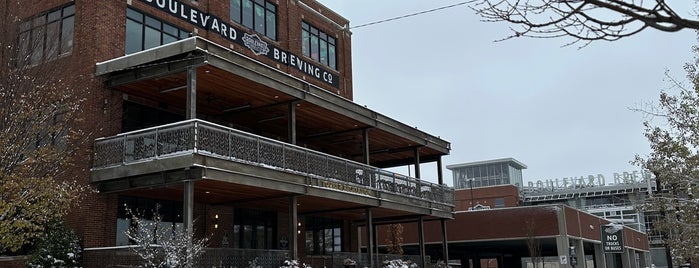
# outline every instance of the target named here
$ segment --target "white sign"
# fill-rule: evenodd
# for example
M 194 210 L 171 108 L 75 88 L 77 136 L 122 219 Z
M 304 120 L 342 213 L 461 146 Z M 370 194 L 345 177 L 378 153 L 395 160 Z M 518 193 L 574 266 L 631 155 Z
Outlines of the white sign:
M 568 257 L 564 255 L 560 255 L 562 256 L 559 256 L 560 260 L 560 264 L 566 264 L 568 263 L 567 258 Z
M 602 174 L 574 177 L 570 177 L 551 179 L 531 181 L 528 182 L 528 188 L 537 188 L 543 190 L 547 189 L 552 190 L 566 188 L 584 188 L 599 187 L 611 185 L 631 184 L 646 183 L 654 179 L 651 173 L 647 171 L 633 171 L 629 172 L 613 173 L 612 180 L 608 181 L 606 177 Z

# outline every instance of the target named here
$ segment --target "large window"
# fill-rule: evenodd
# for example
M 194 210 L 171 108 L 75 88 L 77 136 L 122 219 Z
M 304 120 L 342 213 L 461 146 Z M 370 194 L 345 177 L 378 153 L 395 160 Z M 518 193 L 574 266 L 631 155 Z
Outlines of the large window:
M 324 32 L 312 26 L 305 22 L 302 22 L 302 50 L 304 55 L 313 59 L 333 69 L 337 69 L 336 46 L 336 39 Z
M 306 230 L 305 234 L 306 238 L 306 250 L 308 254 L 319 255 L 328 255 L 333 253 L 342 251 L 342 237 L 341 221 L 331 219 L 316 217 L 308 217 L 306 220 Z
M 173 236 L 175 230 L 182 231 L 183 226 L 182 219 L 182 203 L 174 201 L 160 200 L 139 197 L 119 196 L 119 206 L 117 212 L 116 241 L 116 246 L 122 246 L 131 244 L 134 242 L 129 240 L 125 233 L 130 227 L 135 226 L 136 222 L 132 222 L 131 215 L 127 214 L 124 205 L 128 207 L 134 213 L 141 218 L 148 222 L 153 218 L 153 213 L 157 207 L 157 212 L 162 218 L 159 226 L 157 226 L 157 230 L 149 230 L 153 232 L 160 232 L 166 240 Z
M 74 37 L 75 5 L 72 4 L 67 6 L 49 11 L 38 16 L 27 20 L 21 23 L 19 37 L 20 51 L 22 56 L 21 63 L 27 64 L 37 64 L 44 61 L 55 59 L 72 51 Z
M 277 19 L 277 6 L 270 2 L 263 0 L 230 0 L 230 19 L 255 31 L 266 36 L 275 41 L 277 37 L 277 29 L 276 25 Z
M 276 235 L 276 224 L 277 222 L 276 213 L 272 212 L 248 209 L 238 208 L 234 210 L 233 246 L 234 248 L 257 249 L 272 249 L 276 248 L 276 244 L 274 243 Z
M 132 53 L 155 47 L 173 42 L 189 37 L 189 33 L 176 27 L 144 14 L 133 9 L 127 9 L 126 34 L 126 54 Z

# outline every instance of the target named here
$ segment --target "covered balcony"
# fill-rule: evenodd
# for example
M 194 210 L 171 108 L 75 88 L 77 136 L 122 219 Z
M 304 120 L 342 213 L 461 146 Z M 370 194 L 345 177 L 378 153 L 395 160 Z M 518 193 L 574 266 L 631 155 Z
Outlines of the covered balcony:
M 193 37 L 144 51 L 97 63 L 96 74 L 103 78 L 106 88 L 123 94 L 122 132 L 95 141 L 91 180 L 103 192 L 126 193 L 131 196 L 155 197 L 170 200 L 182 200 L 184 209 L 184 227 L 192 226 L 192 204 L 256 207 L 278 212 L 288 218 L 288 226 L 279 228 L 279 233 L 300 234 L 298 217 L 321 215 L 328 218 L 341 219 L 356 227 L 405 222 L 453 219 L 454 191 L 443 183 L 441 157 L 450 151 L 448 142 L 357 104 L 339 94 L 341 90 L 351 90 L 351 74 L 337 72 L 343 86 L 336 92 L 315 86 L 304 79 L 313 77 L 297 77 L 284 67 L 246 56 L 234 47 L 225 47 L 200 37 Z M 371 227 L 362 234 L 349 232 L 358 241 L 349 243 L 353 249 L 366 248 L 368 259 L 372 259 L 375 236 Z M 420 163 L 436 162 L 435 184 L 421 178 Z M 163 117 L 149 116 L 149 112 L 129 113 L 131 103 L 169 114 Z M 414 178 L 398 174 L 385 169 L 405 165 L 415 165 Z M 296 235 L 291 235 L 288 240 L 290 256 L 297 257 L 299 243 Z M 134 120 L 139 116 L 158 120 Z

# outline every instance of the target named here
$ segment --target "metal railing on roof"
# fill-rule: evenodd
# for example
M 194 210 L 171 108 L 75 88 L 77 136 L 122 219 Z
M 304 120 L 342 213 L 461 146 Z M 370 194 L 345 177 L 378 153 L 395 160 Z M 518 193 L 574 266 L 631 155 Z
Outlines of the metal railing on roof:
M 254 165 L 266 168 L 359 186 L 367 189 L 393 193 L 450 205 L 454 205 L 454 189 L 445 185 L 441 185 L 391 172 L 367 165 L 293 145 L 197 119 L 193 119 L 121 134 L 116 136 L 97 139 L 94 146 L 93 170 L 109 168 L 186 154 L 197 154 Z

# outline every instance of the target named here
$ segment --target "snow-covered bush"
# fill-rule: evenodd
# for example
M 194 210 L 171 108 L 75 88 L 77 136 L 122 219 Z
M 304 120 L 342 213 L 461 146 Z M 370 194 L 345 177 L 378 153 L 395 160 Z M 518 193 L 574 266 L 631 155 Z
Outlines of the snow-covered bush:
M 79 244 L 79 240 L 76 234 L 65 226 L 62 222 L 55 222 L 48 225 L 46 231 L 29 258 L 28 267 L 34 268 L 73 267 L 79 267 L 78 260 L 81 252 L 81 248 Z
M 401 259 L 395 259 L 393 260 L 385 260 L 383 263 L 383 268 L 418 268 L 418 265 L 409 260 L 405 261 Z
M 312 267 L 303 263 L 298 260 L 285 260 L 283 265 L 279 268 L 312 268 Z
M 208 238 L 194 239 L 192 235 L 182 228 L 176 228 L 176 226 L 165 226 L 168 224 L 162 224 L 162 216 L 158 213 L 159 205 L 157 205 L 153 212 L 153 218 L 150 220 L 145 219 L 134 213 L 127 207 L 127 214 L 131 216 L 132 220 L 135 224 L 126 231 L 126 236 L 137 245 L 131 249 L 143 259 L 145 268 L 165 268 L 196 267 L 196 261 L 204 252 Z

